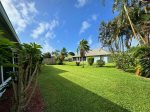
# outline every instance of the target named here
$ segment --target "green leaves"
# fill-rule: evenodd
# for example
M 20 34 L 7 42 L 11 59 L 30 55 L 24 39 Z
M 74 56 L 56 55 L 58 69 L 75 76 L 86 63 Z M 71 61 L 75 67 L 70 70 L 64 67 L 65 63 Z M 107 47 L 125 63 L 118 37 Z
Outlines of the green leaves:
M 134 55 L 136 55 L 134 56 L 140 59 L 139 62 L 142 68 L 142 76 L 149 77 L 150 77 L 150 48 L 146 47 L 141 47 L 137 49 Z
M 10 59 L 12 56 L 12 49 L 16 48 L 15 47 L 15 43 L 8 40 L 9 39 L 4 38 L 0 38 L 0 65 L 3 65 L 5 63 L 10 63 Z
M 88 41 L 86 39 L 82 39 L 79 44 L 78 49 L 77 47 L 77 51 L 80 51 L 80 56 L 83 57 L 86 55 L 84 54 L 90 50 L 90 46 L 88 45 Z

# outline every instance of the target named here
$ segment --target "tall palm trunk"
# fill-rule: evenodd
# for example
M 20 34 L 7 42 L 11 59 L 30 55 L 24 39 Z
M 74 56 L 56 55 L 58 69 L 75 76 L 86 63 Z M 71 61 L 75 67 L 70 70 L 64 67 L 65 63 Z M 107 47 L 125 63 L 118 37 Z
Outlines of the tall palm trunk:
M 84 57 L 82 55 L 83 67 L 84 69 Z
M 123 6 L 126 13 L 127 19 L 128 17 L 129 23 L 130 25 L 135 38 L 136 38 L 139 44 L 140 45 L 141 45 L 139 41 L 138 36 L 136 34 L 135 30 L 133 26 L 133 24 L 129 16 L 125 3 L 124 4 Z
M 133 24 L 131 20 L 127 9 L 125 4 L 125 2 L 123 6 L 126 13 L 127 19 L 128 17 L 129 23 L 130 25 L 135 38 L 136 38 L 139 44 L 139 46 L 140 44 L 141 46 L 140 41 L 138 37 L 133 26 Z M 144 43 L 145 45 L 146 43 L 142 36 L 141 36 L 139 33 L 140 37 Z

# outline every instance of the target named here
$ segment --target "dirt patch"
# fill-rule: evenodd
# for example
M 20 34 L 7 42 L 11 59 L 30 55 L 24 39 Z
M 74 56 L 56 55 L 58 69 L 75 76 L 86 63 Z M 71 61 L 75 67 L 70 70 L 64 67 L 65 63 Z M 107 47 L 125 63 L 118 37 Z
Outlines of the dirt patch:
M 12 106 L 13 96 L 13 92 L 12 88 L 8 88 L 6 92 L 4 93 L 0 99 L 0 111 L 3 112 L 10 112 Z
M 33 93 L 33 97 L 32 97 L 30 102 L 28 106 L 27 107 L 25 112 L 44 112 L 44 102 L 41 95 L 39 88 L 37 87 L 34 94 Z
M 34 94 L 33 93 L 33 97 L 32 97 L 30 102 L 25 111 L 26 112 L 44 112 L 44 104 L 40 91 L 38 87 L 37 87 Z M 13 90 L 12 88 L 8 88 L 1 98 L 0 99 L 0 112 L 10 112 L 12 108 L 13 102 L 12 104 L 13 100 Z

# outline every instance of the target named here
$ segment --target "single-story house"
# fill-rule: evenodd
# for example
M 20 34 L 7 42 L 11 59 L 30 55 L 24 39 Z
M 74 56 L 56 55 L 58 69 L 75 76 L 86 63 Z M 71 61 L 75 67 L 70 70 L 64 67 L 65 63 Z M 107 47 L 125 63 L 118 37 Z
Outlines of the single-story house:
M 107 51 L 103 49 L 94 49 L 96 50 L 91 50 L 86 53 L 84 59 L 83 57 L 84 61 L 87 61 L 87 58 L 90 57 L 94 57 L 94 62 L 95 62 L 101 58 L 102 59 L 106 62 L 104 63 L 108 63 L 109 61 L 109 57 L 110 59 L 111 52 Z M 79 54 L 77 54 L 71 58 L 73 58 L 73 61 L 82 61 L 82 59 Z
M 6 38 L 10 40 L 11 41 L 17 42 L 20 43 L 20 41 L 10 21 L 2 5 L 1 0 L 0 3 L 0 32 L 4 32 L 5 33 L 0 33 L 0 38 Z M 11 77 L 9 77 L 8 72 L 15 72 L 16 68 L 14 67 L 3 67 L 1 64 L 0 67 L 0 97 L 4 92 L 6 90 L 2 91 L 5 86 L 11 79 Z M 12 50 L 12 64 L 16 63 L 15 62 L 14 53 Z

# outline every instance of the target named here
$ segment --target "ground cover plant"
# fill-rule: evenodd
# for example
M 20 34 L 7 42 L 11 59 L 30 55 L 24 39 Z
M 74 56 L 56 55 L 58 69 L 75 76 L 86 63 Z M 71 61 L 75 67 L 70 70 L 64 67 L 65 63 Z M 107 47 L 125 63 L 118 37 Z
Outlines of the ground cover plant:
M 104 67 L 100 68 L 99 67 L 84 65 L 86 66 L 83 70 L 82 66 L 76 66 L 74 62 L 70 64 L 66 63 L 65 65 L 56 65 L 44 66 L 42 67 L 42 71 L 39 78 L 38 77 L 39 82 L 39 86 L 45 103 L 45 111 L 48 112 L 52 111 L 53 112 L 101 112 L 99 111 L 106 112 L 127 112 L 131 111 L 140 112 L 140 111 L 147 112 L 150 110 L 150 85 L 149 87 L 150 82 L 149 79 L 148 79 L 141 77 L 136 76 L 133 74 L 124 72 L 124 71 L 117 69 L 113 66 L 112 65 L 114 64 L 105 65 Z

